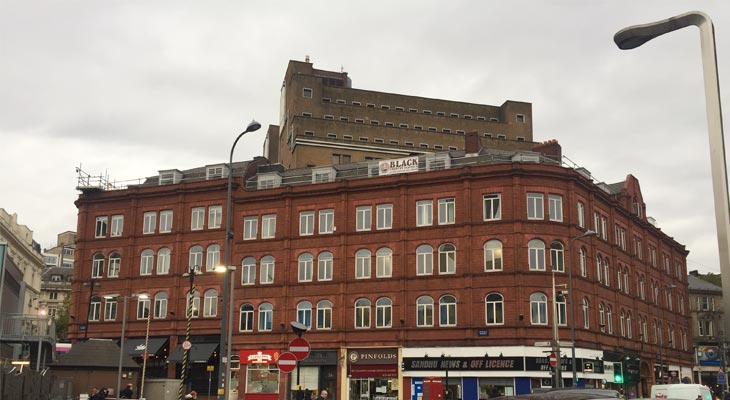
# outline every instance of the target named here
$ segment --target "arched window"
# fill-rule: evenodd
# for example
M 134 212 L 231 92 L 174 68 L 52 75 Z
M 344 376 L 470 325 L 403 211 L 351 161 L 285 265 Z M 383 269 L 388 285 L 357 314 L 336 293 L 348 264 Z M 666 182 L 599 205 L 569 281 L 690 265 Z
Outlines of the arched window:
M 330 252 L 323 252 L 318 255 L 318 281 L 328 281 L 332 280 L 333 274 L 333 254 Z
M 529 269 L 533 271 L 545 271 L 545 245 L 540 239 L 534 239 L 528 242 Z
M 218 300 L 217 302 L 218 297 L 217 290 L 213 289 L 208 289 L 204 294 L 204 310 L 203 317 L 215 317 L 217 314 L 217 306 Z
M 484 267 L 486 272 L 493 271 L 498 271 L 502 270 L 502 243 L 497 240 L 490 240 L 484 243 Z
M 625 337 L 626 335 L 625 316 L 625 313 L 622 309 L 619 316 L 620 320 L 620 333 L 622 337 Z
M 207 247 L 206 262 L 206 270 L 210 272 L 214 271 L 217 266 L 221 265 L 220 260 L 220 246 L 217 244 L 212 244 Z
M 439 300 L 439 326 L 456 326 L 457 322 L 456 315 L 457 309 L 457 305 L 456 298 L 451 295 L 443 295 Z
M 604 260 L 604 271 L 605 285 L 610 287 L 611 283 L 610 282 L 610 266 L 608 257 L 607 256 Z
M 617 274 L 617 287 L 618 291 L 622 291 L 623 289 L 623 271 L 622 267 L 620 263 L 618 263 L 616 268 Z
M 146 294 L 145 297 L 138 297 L 137 308 L 137 319 L 147 319 L 150 315 L 150 310 L 151 300 Z
M 566 297 L 562 293 L 556 295 L 556 300 L 557 314 L 558 324 L 562 326 L 567 325 L 567 308 Z
M 657 322 L 656 318 L 655 320 L 654 318 L 652 326 L 653 334 L 653 343 L 656 344 L 658 343 L 658 338 L 659 332 Z
M 376 255 L 376 278 L 384 278 L 392 276 L 392 250 L 386 247 L 384 247 L 377 250 Z
M 416 252 L 416 257 L 417 275 L 433 275 L 433 249 L 430 245 L 424 244 L 417 247 Z
M 623 275 L 624 283 L 624 291 L 626 294 L 630 294 L 629 277 L 630 272 L 628 266 L 625 266 L 624 269 L 624 277 Z
M 92 272 L 91 277 L 92 279 L 97 278 L 103 278 L 105 258 L 103 254 L 98 253 L 93 256 L 92 265 Z
M 302 301 L 297 304 L 297 322 L 301 323 L 308 327 L 312 327 L 312 306 L 310 302 L 306 301 Z
M 612 307 L 611 305 L 607 305 L 606 309 L 606 313 L 608 330 L 608 334 L 611 335 L 613 334 L 613 318 Z
M 311 282 L 313 279 L 313 258 L 312 254 L 308 253 L 302 253 L 298 258 L 298 282 Z M 310 310 L 311 313 L 311 307 Z
M 101 305 L 101 298 L 98 296 L 93 296 L 90 301 L 90 304 L 88 318 L 89 321 L 100 321 Z
M 600 284 L 603 280 L 602 275 L 603 277 L 602 263 L 602 259 L 601 255 L 596 255 L 596 279 Z
M 240 318 L 239 331 L 244 332 L 252 332 L 254 328 L 254 309 L 253 305 L 247 303 L 240 306 Z
M 322 300 L 317 303 L 317 318 L 316 325 L 317 329 L 326 329 L 328 330 L 332 328 L 332 303 L 327 300 Z
M 195 291 L 192 296 L 192 309 L 190 306 L 191 297 L 189 291 L 186 295 L 186 316 L 189 310 L 192 318 L 199 318 L 200 302 L 200 292 Z
M 189 251 L 189 268 L 194 268 L 196 272 L 200 272 L 203 264 L 203 248 L 198 245 L 191 247 Z
M 105 298 L 104 307 L 104 321 L 112 321 L 116 320 L 118 302 L 116 297 L 112 297 L 110 298 Z
M 580 247 L 579 252 L 580 274 L 583 278 L 587 276 L 587 258 L 586 251 L 584 247 Z
M 241 285 L 254 285 L 256 280 L 256 261 L 254 257 L 245 257 L 242 262 L 241 281 Z
M 167 299 L 168 301 L 167 293 L 163 292 L 158 292 L 155 296 L 154 301 L 155 299 L 154 308 L 154 313 L 153 317 L 156 319 L 162 319 L 166 318 L 167 314 Z
M 417 299 L 417 326 L 422 327 L 433 326 L 434 303 L 433 299 L 429 296 L 422 296 Z
M 386 297 L 382 297 L 376 300 L 376 328 L 388 328 L 392 327 L 392 300 Z
M 544 293 L 532 293 L 530 297 L 531 313 L 531 324 L 536 325 L 547 325 L 547 297 Z
M 639 294 L 642 300 L 646 300 L 645 293 L 645 286 L 644 279 L 643 275 L 637 275 Z
M 647 319 L 645 316 L 641 318 L 641 340 L 648 343 L 648 326 Z
M 109 255 L 109 263 L 108 272 L 107 276 L 110 278 L 114 278 L 119 277 L 120 270 L 121 266 L 121 257 L 120 253 L 115 251 Z
M 632 321 L 632 317 L 631 312 L 627 312 L 626 317 L 626 334 L 627 338 L 632 338 L 633 336 Z
M 370 300 L 365 298 L 361 298 L 355 301 L 355 328 L 370 328 L 370 318 L 371 304 Z
M 273 256 L 268 255 L 261 258 L 260 265 L 260 284 L 274 284 L 275 268 L 275 260 Z
M 583 324 L 584 329 L 588 329 L 590 328 L 589 307 L 589 302 L 588 300 L 585 296 L 582 301 Z
M 504 324 L 504 304 L 503 295 L 496 293 L 491 293 L 486 296 L 485 300 L 485 304 L 486 324 L 491 325 Z
M 553 241 L 550 246 L 551 264 L 553 271 L 563 272 L 565 271 L 564 262 L 564 249 L 563 244 L 557 241 Z
M 147 275 L 151 275 L 152 273 L 154 262 L 154 255 L 153 250 L 149 249 L 144 249 L 141 254 L 140 267 L 140 275 L 144 276 Z
M 367 279 L 371 277 L 371 252 L 367 249 L 361 249 L 356 252 L 355 259 L 355 275 L 356 279 Z
M 271 303 L 265 302 L 259 305 L 258 326 L 258 331 L 271 331 L 273 323 L 273 307 Z
M 168 274 L 170 267 L 170 261 L 171 251 L 167 248 L 162 248 L 158 250 L 157 257 L 157 274 L 160 275 Z
M 449 243 L 446 243 L 439 246 L 438 250 L 439 254 L 439 274 L 454 274 L 456 267 L 456 249 L 454 245 Z
M 603 303 L 599 303 L 598 307 L 599 313 L 599 328 L 601 332 L 605 332 L 606 330 L 605 310 L 604 307 Z

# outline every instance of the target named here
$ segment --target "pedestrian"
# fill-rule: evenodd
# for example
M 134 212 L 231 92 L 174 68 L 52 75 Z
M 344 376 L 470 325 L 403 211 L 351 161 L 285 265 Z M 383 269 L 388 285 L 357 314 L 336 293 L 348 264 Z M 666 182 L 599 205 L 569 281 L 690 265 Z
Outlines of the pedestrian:
M 328 390 L 326 389 L 321 389 L 319 393 L 319 398 L 318 396 L 317 400 L 328 400 Z
M 132 399 L 133 397 L 133 384 L 129 382 L 126 387 L 120 391 L 120 398 L 123 399 Z

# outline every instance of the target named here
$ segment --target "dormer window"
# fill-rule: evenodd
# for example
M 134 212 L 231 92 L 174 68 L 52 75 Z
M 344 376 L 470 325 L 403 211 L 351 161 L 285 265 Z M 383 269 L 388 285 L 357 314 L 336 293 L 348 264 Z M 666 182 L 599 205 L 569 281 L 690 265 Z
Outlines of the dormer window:
M 214 165 L 206 166 L 206 180 L 217 179 L 227 177 L 227 168 L 224 164 Z
M 334 181 L 336 174 L 334 168 L 330 167 L 324 168 L 318 168 L 312 169 L 312 183 L 319 183 L 330 182 Z
M 163 185 L 176 184 L 181 181 L 183 175 L 181 171 L 177 170 L 165 170 L 163 171 L 159 171 L 159 185 Z
M 55 275 L 51 275 L 51 279 L 49 279 L 53 282 L 58 282 L 62 281 L 62 277 L 63 276 L 54 274 Z
M 279 174 L 274 172 L 275 173 L 263 173 L 257 175 L 257 189 L 266 189 L 275 188 L 281 186 L 282 177 Z

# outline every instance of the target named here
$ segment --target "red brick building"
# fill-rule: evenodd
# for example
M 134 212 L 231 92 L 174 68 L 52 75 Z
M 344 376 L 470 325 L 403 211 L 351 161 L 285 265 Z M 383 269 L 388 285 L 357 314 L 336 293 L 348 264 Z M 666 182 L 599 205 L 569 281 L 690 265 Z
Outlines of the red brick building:
M 551 383 L 549 359 L 556 310 L 564 382 L 571 383 L 570 327 L 574 327 L 578 386 L 600 387 L 613 378 L 614 362 L 624 362 L 629 388 L 644 396 L 660 375 L 671 381 L 691 376 L 692 355 L 689 334 L 685 248 L 662 231 L 647 216 L 638 180 L 631 175 L 617 184 L 596 183 L 586 170 L 563 165 L 558 142 L 533 143 L 530 104 L 513 102 L 496 107 L 353 90 L 346 75 L 311 69 L 311 64 L 291 62 L 282 93 L 282 124 L 268 128 L 266 153 L 269 157 L 234 164 L 232 263 L 236 268 L 232 352 L 241 356 L 233 387 L 243 399 L 286 399 L 296 378 L 279 373 L 274 362 L 293 337 L 288 322 L 295 320 L 311 327 L 305 334 L 314 351 L 300 366 L 301 389 L 330 389 L 332 398 L 346 400 L 391 400 L 433 396 L 448 387 L 451 399 L 481 399 L 494 394 L 520 394 Z M 179 377 L 189 280 L 183 273 L 196 266 L 192 332 L 193 387 L 204 393 L 207 387 L 206 365 L 217 365 L 222 277 L 212 271 L 220 263 L 225 239 L 226 164 L 162 172 L 141 184 L 114 191 L 88 184 L 80 187 L 76 262 L 69 334 L 72 338 L 116 338 L 120 335 L 122 296 L 128 297 L 127 349 L 140 357 L 151 308 L 148 377 Z M 356 115 L 380 114 L 380 119 L 411 118 L 403 127 L 350 121 Z M 415 138 L 427 134 L 428 147 L 389 143 L 398 135 Z M 558 292 L 566 291 L 569 266 L 573 277 L 573 305 L 565 295 L 553 296 L 553 275 Z M 454 125 L 436 135 L 412 126 Z M 333 104 L 348 120 L 325 118 Z M 320 127 L 333 124 L 338 133 L 321 135 Z M 487 128 L 501 137 L 483 135 Z M 597 234 L 576 239 L 590 230 Z M 132 296 L 149 294 L 149 301 Z M 358 140 L 348 130 L 369 140 Z
M 329 387 L 338 397 L 363 393 L 409 393 L 413 381 L 446 373 L 440 365 L 430 368 L 427 357 L 446 357 L 461 361 L 520 359 L 505 371 L 453 369 L 449 385 L 465 396 L 493 384 L 512 394 L 550 377 L 539 342 L 551 341 L 551 273 L 554 269 L 558 284 L 566 283 L 567 256 L 571 257 L 574 281 L 578 379 L 590 386 L 599 384 L 607 372 L 594 361 L 610 358 L 613 352 L 640 355 L 642 382 L 650 383 L 655 364 L 684 377 L 690 368 L 684 247 L 647 221 L 638 181 L 631 176 L 618 185 L 597 185 L 579 171 L 559 165 L 537 153 L 510 154 L 483 150 L 480 154 L 444 153 L 437 155 L 445 165 L 421 155 L 417 172 L 368 177 L 368 164 L 334 167 L 324 183 L 310 183 L 322 169 L 255 173 L 257 163 L 263 172 L 273 169 L 262 160 L 236 164 L 233 215 L 235 237 L 231 257 L 236 266 L 233 351 L 282 351 L 292 337 L 288 322 L 296 319 L 312 327 L 306 334 L 322 365 L 306 365 L 306 387 Z M 220 328 L 218 299 L 223 279 L 210 270 L 219 263 L 224 236 L 222 209 L 226 179 L 208 178 L 197 169 L 181 172 L 181 182 L 160 185 L 158 180 L 119 191 L 87 191 L 79 197 L 78 260 L 72 314 L 78 316 L 70 334 L 79 339 L 87 310 L 90 277 L 97 277 L 86 334 L 91 337 L 118 337 L 120 327 L 119 304 L 110 305 L 104 294 L 149 293 L 154 304 L 150 335 L 161 344 L 158 361 L 176 349 L 184 332 L 188 279 L 182 276 L 192 262 L 204 271 L 194 281 L 200 297 L 193 326 L 195 344 L 207 348 L 212 358 Z M 143 301 L 129 306 L 128 338 L 144 337 L 146 322 Z M 558 299 L 560 338 L 570 338 L 565 301 Z M 375 350 L 387 364 L 356 364 L 353 350 L 366 355 Z M 151 374 L 175 376 L 174 363 L 152 362 Z M 572 254 L 565 254 L 571 240 L 591 228 L 599 235 L 575 240 Z M 660 324 L 663 328 L 663 360 L 657 360 Z M 239 376 L 240 393 L 257 393 Z M 251 375 L 261 367 L 257 364 L 248 371 L 249 385 L 259 384 Z M 121 221 L 121 227 L 103 227 L 104 219 Z M 283 182 L 262 190 L 274 176 Z M 284 380 L 271 387 L 285 391 Z M 588 361 L 594 363 L 591 373 L 584 368 Z M 274 366 L 264 376 L 277 376 Z

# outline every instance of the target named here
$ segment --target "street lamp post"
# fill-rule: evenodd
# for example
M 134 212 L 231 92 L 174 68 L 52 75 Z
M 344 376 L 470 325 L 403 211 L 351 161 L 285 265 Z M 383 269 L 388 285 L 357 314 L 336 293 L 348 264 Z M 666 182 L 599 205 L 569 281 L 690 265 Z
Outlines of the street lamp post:
M 148 350 L 149 342 L 149 333 L 152 314 L 154 309 L 153 308 L 152 298 L 145 295 L 146 297 L 140 297 L 149 301 L 147 313 L 145 341 L 144 352 L 142 373 L 141 380 L 139 395 L 140 398 L 143 398 L 144 387 L 146 371 L 147 360 L 149 356 Z
M 555 276 L 555 266 L 553 266 L 552 273 L 552 328 L 553 332 L 552 345 L 552 351 L 556 358 L 556 364 L 553 371 L 554 377 L 552 384 L 553 389 L 562 387 L 562 373 L 561 353 L 559 340 L 558 319 L 558 311 Z
M 188 272 L 182 275 L 189 277 L 189 288 L 186 314 L 187 322 L 184 344 L 188 345 L 190 340 L 191 325 L 193 304 L 194 288 L 194 280 L 195 276 L 198 271 L 199 266 L 195 265 L 191 265 Z M 182 400 L 184 394 L 186 377 L 188 379 L 189 357 L 189 347 L 184 349 L 182 369 L 181 370 L 181 377 L 178 395 L 178 400 Z
M 107 299 L 118 298 L 122 297 L 123 301 L 122 326 L 120 338 L 120 348 L 118 364 L 118 371 L 116 391 L 118 397 L 121 390 L 121 383 L 123 363 L 124 347 L 124 343 L 126 331 L 128 301 L 130 297 L 137 298 L 142 298 L 147 295 L 141 295 L 133 294 L 130 296 L 125 296 L 109 295 L 103 296 Z
M 730 309 L 730 201 L 728 197 L 728 185 L 719 83 L 714 32 L 714 28 L 711 18 L 705 13 L 693 11 L 652 23 L 632 26 L 620 30 L 614 36 L 614 41 L 620 49 L 624 50 L 636 48 L 656 37 L 692 25 L 699 27 L 702 59 L 710 151 L 711 171 L 713 187 L 718 246 L 723 292 L 723 304 L 726 310 Z M 724 318 L 724 332 L 730 332 L 730 318 Z
M 227 399 L 229 391 L 228 379 L 230 375 L 230 364 L 226 358 L 229 356 L 230 350 L 232 331 L 232 325 L 229 320 L 232 319 L 233 291 L 234 287 L 233 276 L 233 270 L 230 269 L 231 241 L 233 238 L 231 223 L 232 217 L 232 197 L 233 155 L 236 145 L 241 137 L 245 134 L 260 129 L 261 124 L 253 120 L 242 133 L 237 136 L 231 148 L 228 166 L 227 197 L 226 214 L 226 227 L 225 250 L 224 259 L 225 259 L 224 282 L 222 288 L 223 296 L 221 320 L 221 330 L 219 348 L 219 376 L 218 399 L 221 400 Z
M 578 236 L 571 239 L 568 246 L 568 261 L 567 265 L 568 273 L 568 283 L 569 305 L 570 332 L 571 340 L 571 363 L 572 375 L 571 386 L 577 386 L 577 374 L 575 333 L 575 317 L 574 304 L 573 281 L 572 266 L 573 246 L 575 241 L 582 238 L 596 236 L 597 232 L 590 230 L 586 230 L 585 232 Z

